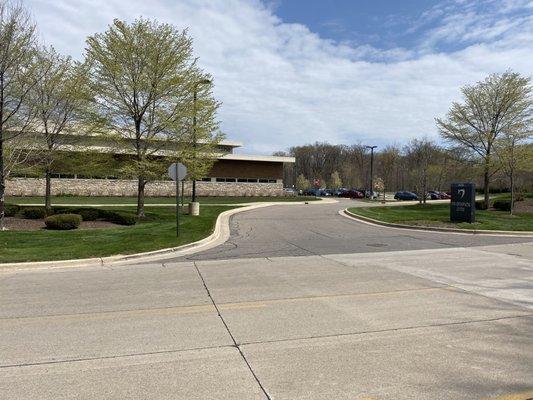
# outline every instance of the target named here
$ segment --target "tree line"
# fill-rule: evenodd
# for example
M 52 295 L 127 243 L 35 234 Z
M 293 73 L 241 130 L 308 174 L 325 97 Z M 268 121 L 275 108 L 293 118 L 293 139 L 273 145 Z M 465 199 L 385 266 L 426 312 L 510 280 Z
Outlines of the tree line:
M 485 196 L 484 201 L 488 208 L 491 186 L 509 189 L 512 197 L 517 190 L 533 190 L 533 147 L 531 143 L 533 120 L 533 101 L 530 80 L 510 70 L 502 74 L 492 74 L 483 81 L 462 87 L 463 102 L 454 102 L 445 118 L 436 118 L 436 124 L 443 144 L 426 137 L 413 139 L 403 146 L 392 144 L 378 150 L 374 157 L 374 181 L 387 191 L 408 190 L 415 191 L 423 200 L 428 190 L 447 191 L 453 181 L 475 181 L 482 188 Z M 338 145 L 318 143 L 292 147 L 286 152 L 277 152 L 276 155 L 288 155 L 296 157 L 296 163 L 285 167 L 285 181 L 287 185 L 303 189 L 312 186 L 315 180 L 319 180 L 321 187 L 345 187 L 370 189 L 370 152 L 366 144 Z
M 169 162 L 160 157 L 162 150 L 188 165 L 190 179 L 200 179 L 211 167 L 216 146 L 222 138 L 216 116 L 220 103 L 213 97 L 213 77 L 199 67 L 193 51 L 192 39 L 186 30 L 180 30 L 172 25 L 142 18 L 129 23 L 116 19 L 108 26 L 107 31 L 88 36 L 83 60 L 78 61 L 38 42 L 36 26 L 27 10 L 19 3 L 0 1 L 0 229 L 3 225 L 6 181 L 16 169 L 29 168 L 42 172 L 46 179 L 46 209 L 50 209 L 52 175 L 58 166 L 69 162 L 72 157 L 64 148 L 77 150 L 86 170 L 92 159 L 96 165 L 101 161 L 101 154 L 92 156 L 83 150 L 88 140 L 97 136 L 109 139 L 114 144 L 116 152 L 128 154 L 116 167 L 122 175 L 138 180 L 137 214 L 144 217 L 144 189 L 147 182 L 162 176 Z

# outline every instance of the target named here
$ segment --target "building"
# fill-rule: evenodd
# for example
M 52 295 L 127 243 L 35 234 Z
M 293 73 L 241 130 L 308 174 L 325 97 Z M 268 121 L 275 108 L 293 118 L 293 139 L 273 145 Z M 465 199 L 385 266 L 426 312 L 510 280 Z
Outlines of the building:
M 234 150 L 242 146 L 239 142 L 224 140 L 218 144 L 216 154 L 217 159 L 208 175 L 196 184 L 197 196 L 284 196 L 283 185 L 283 171 L 285 163 L 294 163 L 295 159 L 291 157 L 270 156 L 235 154 Z M 57 171 L 54 175 L 52 190 L 52 195 L 103 196 L 135 196 L 137 192 L 137 181 L 110 177 L 92 178 L 87 179 L 71 173 L 67 174 Z M 61 143 L 61 151 L 75 153 L 80 151 L 87 152 L 112 153 L 117 157 L 127 156 L 127 150 L 118 150 L 109 139 L 99 136 L 85 137 L 83 149 L 78 148 L 75 138 L 71 135 L 63 135 Z M 43 196 L 45 189 L 44 178 L 21 176 L 7 180 L 6 191 L 7 196 Z M 171 196 L 175 194 L 175 185 L 169 178 L 155 181 L 150 181 L 146 186 L 145 192 L 147 196 Z M 171 153 L 163 147 L 156 153 L 160 157 L 166 157 Z M 186 195 L 190 195 L 191 187 L 191 182 L 185 181 L 183 187 Z

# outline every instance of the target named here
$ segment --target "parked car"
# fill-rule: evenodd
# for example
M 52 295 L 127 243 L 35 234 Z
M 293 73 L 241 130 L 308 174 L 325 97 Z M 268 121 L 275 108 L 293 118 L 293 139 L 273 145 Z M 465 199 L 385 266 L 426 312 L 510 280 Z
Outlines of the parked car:
M 363 193 L 365 193 L 365 197 L 368 198 L 374 199 L 378 198 L 378 193 L 374 191 L 367 190 Z
M 348 189 L 350 190 L 345 190 L 340 193 L 339 196 L 339 197 L 348 198 L 364 198 L 364 194 L 361 192 L 354 189 Z
M 394 198 L 394 199 L 399 200 L 418 200 L 418 196 L 414 193 L 407 191 L 399 191 L 395 193 Z
M 451 199 L 451 195 L 445 192 L 440 192 L 440 198 L 443 199 Z
M 434 200 L 438 200 L 442 198 L 441 195 L 441 193 L 437 191 L 428 191 L 426 197 L 428 199 Z

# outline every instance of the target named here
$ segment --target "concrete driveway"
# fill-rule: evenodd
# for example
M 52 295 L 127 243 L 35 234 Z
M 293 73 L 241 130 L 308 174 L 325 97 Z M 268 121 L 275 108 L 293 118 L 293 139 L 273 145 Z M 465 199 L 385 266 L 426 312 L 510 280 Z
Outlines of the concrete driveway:
M 234 217 L 233 250 L 225 245 L 190 259 L 108 268 L 93 267 L 8 271 L 0 272 L 0 398 L 10 399 L 445 399 L 528 399 L 533 397 L 533 245 L 527 239 L 416 233 L 402 235 L 384 228 L 373 228 L 344 219 L 336 214 L 341 205 L 272 207 Z M 257 252 L 253 252 L 252 238 L 257 238 Z

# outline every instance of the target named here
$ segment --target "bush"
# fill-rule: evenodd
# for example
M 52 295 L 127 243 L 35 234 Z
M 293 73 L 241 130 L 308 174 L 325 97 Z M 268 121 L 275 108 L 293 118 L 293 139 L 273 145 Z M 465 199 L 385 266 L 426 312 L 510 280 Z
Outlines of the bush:
M 41 219 L 46 217 L 46 211 L 44 207 L 25 207 L 27 208 L 22 208 L 22 216 L 27 219 Z
M 20 208 L 18 205 L 12 204 L 5 204 L 4 209 L 4 215 L 7 217 L 12 217 L 16 215 L 20 210 Z
M 83 221 L 94 221 L 100 218 L 100 214 L 98 210 L 96 209 L 83 209 L 78 211 L 75 213 L 79 215 L 82 217 Z
M 475 206 L 476 210 L 486 210 L 487 208 L 484 201 L 482 200 L 476 200 L 475 202 Z
M 494 208 L 500 211 L 510 211 L 511 209 L 511 200 L 509 199 L 495 199 L 493 203 L 493 208 Z
M 58 215 L 53 215 L 46 218 L 44 222 L 47 228 L 53 230 L 68 230 L 77 229 L 82 221 L 82 217 L 77 214 L 56 214 Z
M 102 218 L 109 222 L 121 225 L 135 225 L 137 221 L 137 216 L 131 213 L 120 211 L 114 211 L 100 210 L 105 212 L 103 212 Z

